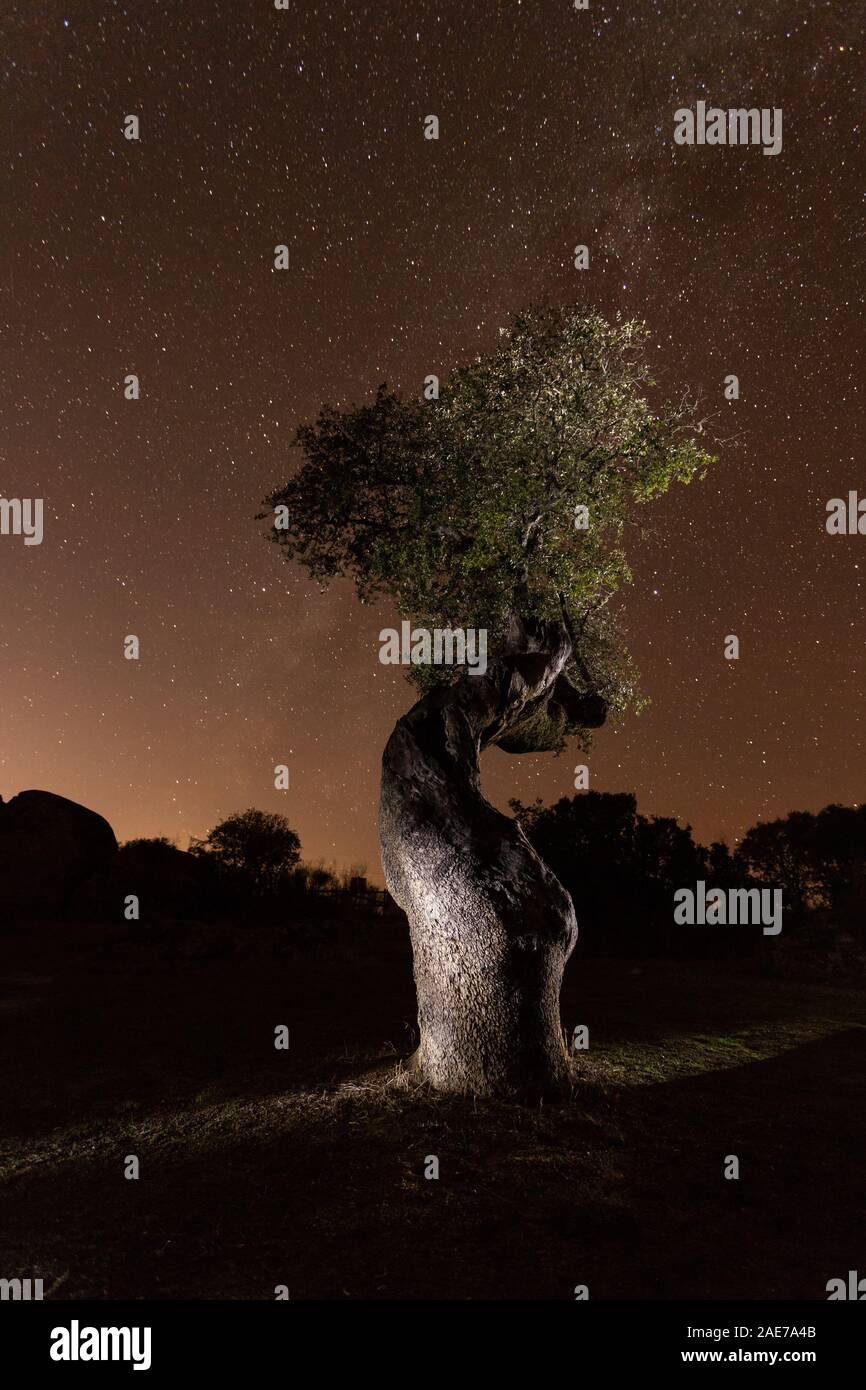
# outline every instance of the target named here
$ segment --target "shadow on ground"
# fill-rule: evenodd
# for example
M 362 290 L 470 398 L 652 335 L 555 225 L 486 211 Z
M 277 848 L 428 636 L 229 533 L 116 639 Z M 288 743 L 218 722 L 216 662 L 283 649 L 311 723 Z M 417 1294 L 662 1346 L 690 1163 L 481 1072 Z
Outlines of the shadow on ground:
M 3 944 L 8 967 L 0 991 L 0 1028 L 13 1065 L 0 1078 L 4 1122 L 0 1276 L 42 1276 L 55 1298 L 271 1298 L 280 1283 L 296 1298 L 479 1299 L 572 1298 L 575 1285 L 588 1284 L 591 1298 L 826 1298 L 825 1282 L 863 1264 L 859 1236 L 866 1211 L 866 1076 L 861 992 L 767 981 L 714 965 L 580 961 L 571 968 L 563 997 L 564 1022 L 589 1026 L 591 1049 L 579 1056 L 573 1104 L 532 1109 L 435 1095 L 400 1074 L 398 1057 L 413 1047 L 414 999 L 408 950 L 403 934 L 389 928 L 365 941 L 311 957 L 267 948 L 168 962 L 139 949 L 105 949 L 100 937 L 16 938 Z M 278 1023 L 291 1029 L 288 1053 L 272 1046 Z M 124 1160 L 133 1153 L 141 1162 L 138 1181 L 124 1179 Z M 739 1158 L 740 1180 L 723 1178 L 728 1155 Z M 439 1159 L 439 1180 L 423 1176 L 429 1155 Z

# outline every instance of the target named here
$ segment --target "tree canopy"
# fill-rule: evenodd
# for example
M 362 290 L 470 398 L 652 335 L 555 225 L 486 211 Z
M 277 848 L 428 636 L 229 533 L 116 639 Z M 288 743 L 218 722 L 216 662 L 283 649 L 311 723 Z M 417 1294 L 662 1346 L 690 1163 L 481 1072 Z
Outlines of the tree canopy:
M 866 864 L 866 805 L 852 807 L 830 804 L 816 814 L 800 811 L 791 812 L 784 818 L 759 823 L 749 829 L 737 849 L 737 858 L 755 879 L 783 888 L 785 907 L 799 920 L 808 909 L 821 908 L 835 910 L 838 901 L 849 889 L 859 866 Z
M 251 808 L 233 814 L 211 829 L 204 840 L 191 842 L 191 852 L 208 856 L 230 872 L 243 875 L 256 889 L 263 891 L 273 888 L 297 865 L 300 857 L 300 840 L 284 816 Z
M 805 927 L 845 929 L 862 940 L 866 934 L 866 808 L 830 804 L 817 813 L 795 811 L 780 819 L 751 826 L 732 854 L 723 842 L 705 847 L 694 840 L 690 828 L 672 818 L 640 815 L 634 794 L 587 791 L 545 807 L 540 800 L 527 806 L 514 799 L 509 803 L 532 844 L 573 896 L 590 951 L 616 949 L 651 954 L 664 953 L 673 943 L 685 950 L 689 933 L 672 932 L 672 900 L 675 890 L 704 880 L 708 887 L 782 889 L 786 936 L 799 933 Z M 696 940 L 697 949 L 704 950 L 707 943 Z M 748 930 L 739 944 L 750 941 Z
M 457 369 L 433 400 L 403 399 L 383 384 L 371 404 L 344 410 L 324 406 L 315 422 L 300 425 L 293 442 L 304 457 L 298 472 L 266 500 L 270 508 L 284 508 L 285 526 L 275 525 L 271 536 L 325 586 L 335 576 L 350 576 L 362 602 L 389 594 L 403 617 L 428 628 L 486 628 L 494 648 L 512 614 L 564 622 L 573 640 L 577 678 L 592 676 L 614 709 L 628 703 L 633 690 L 623 648 L 602 608 L 630 575 L 623 532 L 637 509 L 676 482 L 688 483 L 714 460 L 696 441 L 703 427 L 689 394 L 654 413 L 644 394 L 655 385 L 644 355 L 648 329 L 638 321 L 606 318 L 582 308 L 543 305 L 516 316 L 493 352 Z M 427 675 L 410 672 L 422 684 L 448 677 L 441 669 Z

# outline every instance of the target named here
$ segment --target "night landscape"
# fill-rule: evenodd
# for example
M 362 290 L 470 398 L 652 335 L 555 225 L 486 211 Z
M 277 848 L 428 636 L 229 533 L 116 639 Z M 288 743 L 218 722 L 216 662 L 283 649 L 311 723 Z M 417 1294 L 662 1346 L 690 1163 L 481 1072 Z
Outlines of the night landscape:
M 0 1291 L 5 1302 L 596 1301 L 761 1308 L 866 1298 L 866 820 L 863 730 L 866 489 L 862 461 L 862 161 L 859 156 L 862 18 L 854 4 L 537 3 L 187 4 L 43 3 L 2 14 L 6 223 L 0 386 L 0 710 Z

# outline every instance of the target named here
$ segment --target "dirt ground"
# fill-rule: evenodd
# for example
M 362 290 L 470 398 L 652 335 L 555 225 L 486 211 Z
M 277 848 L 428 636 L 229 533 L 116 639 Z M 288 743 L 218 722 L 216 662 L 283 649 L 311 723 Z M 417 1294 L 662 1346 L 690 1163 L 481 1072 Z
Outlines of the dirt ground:
M 866 1034 L 863 990 L 759 979 L 751 966 L 586 960 L 576 951 L 562 992 L 564 1025 L 587 1024 L 591 1048 L 579 1057 L 572 1103 L 534 1108 L 436 1096 L 401 1073 L 399 1059 L 413 1048 L 414 994 L 406 927 L 384 922 L 295 950 L 274 930 L 177 926 L 116 932 L 70 926 L 33 928 L 0 938 L 0 1115 L 0 1277 L 41 1277 L 50 1298 L 272 1299 L 279 1284 L 295 1299 L 572 1299 L 579 1284 L 595 1299 L 826 1299 L 826 1281 L 862 1267 L 866 1185 Z M 290 1028 L 289 1051 L 274 1049 L 274 1028 Z M 728 1154 L 739 1157 L 739 1180 L 723 1177 Z M 439 1180 L 424 1177 L 428 1155 L 439 1158 Z M 123 1176 L 129 1154 L 139 1159 L 138 1180 Z

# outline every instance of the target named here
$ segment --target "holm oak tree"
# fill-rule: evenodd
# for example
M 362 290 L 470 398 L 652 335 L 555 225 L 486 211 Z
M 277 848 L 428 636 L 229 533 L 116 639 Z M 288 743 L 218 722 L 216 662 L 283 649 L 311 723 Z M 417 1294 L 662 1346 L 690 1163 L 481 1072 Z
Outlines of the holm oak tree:
M 491 744 L 512 754 L 560 749 L 635 703 L 635 687 L 627 649 L 606 604 L 630 574 L 625 551 L 625 529 L 668 485 L 701 476 L 713 457 L 696 440 L 705 427 L 687 390 L 677 403 L 652 408 L 645 394 L 655 387 L 645 359 L 646 327 L 581 309 L 543 305 L 515 317 L 494 351 L 456 370 L 434 399 L 405 399 L 382 385 L 371 404 L 349 409 L 322 408 L 317 421 L 299 427 L 294 442 L 304 459 L 294 477 L 270 496 L 274 539 L 323 586 L 336 576 L 350 576 L 363 603 L 389 595 L 403 619 L 422 629 L 486 629 L 490 656 L 485 674 L 444 667 L 409 668 L 421 698 L 397 724 L 383 755 L 379 827 L 385 882 L 410 921 L 421 1039 L 411 1064 L 435 1089 L 527 1098 L 566 1093 L 572 1081 L 558 1008 L 562 972 L 578 935 L 572 899 L 529 843 L 518 821 L 492 807 L 480 789 L 479 754 Z

